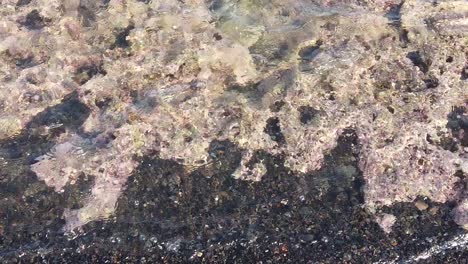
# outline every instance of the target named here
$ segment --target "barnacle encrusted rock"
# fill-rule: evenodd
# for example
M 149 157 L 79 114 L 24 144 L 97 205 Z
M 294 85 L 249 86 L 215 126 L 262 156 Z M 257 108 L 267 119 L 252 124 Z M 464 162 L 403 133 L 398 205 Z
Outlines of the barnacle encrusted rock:
M 465 109 L 452 119 L 461 120 L 467 116 L 468 98 L 466 76 L 468 32 L 467 25 L 468 4 L 464 1 L 445 1 L 435 4 L 424 0 L 358 1 L 247 0 L 125 1 L 54 1 L 34 0 L 24 6 L 8 0 L 2 2 L 0 30 L 0 104 L 3 110 L 0 114 L 0 138 L 12 137 L 36 114 L 57 103 L 68 94 L 77 91 L 80 100 L 92 111 L 80 129 L 69 129 L 60 136 L 50 154 L 39 157 L 31 168 L 41 180 L 58 191 L 82 173 L 95 176 L 95 184 L 83 208 L 66 211 L 67 231 L 87 222 L 110 216 L 127 179 L 138 165 L 138 157 L 157 152 L 161 158 L 174 160 L 188 167 L 206 165 L 217 158 L 207 153 L 211 141 L 230 140 L 244 150 L 241 164 L 232 177 L 259 181 L 266 170 L 261 160 L 254 159 L 256 150 L 286 156 L 286 166 L 301 174 L 320 169 L 325 155 L 334 148 L 341 133 L 351 127 L 356 131 L 361 145 L 360 168 L 365 178 L 366 205 L 371 208 L 400 201 L 412 201 L 418 196 L 426 196 L 437 202 L 458 201 L 454 219 L 466 226 L 466 191 L 455 188 L 456 183 L 463 180 L 454 175 L 466 164 L 466 127 L 449 127 L 447 121 L 454 108 Z M 455 138 L 454 148 L 447 147 L 447 138 Z

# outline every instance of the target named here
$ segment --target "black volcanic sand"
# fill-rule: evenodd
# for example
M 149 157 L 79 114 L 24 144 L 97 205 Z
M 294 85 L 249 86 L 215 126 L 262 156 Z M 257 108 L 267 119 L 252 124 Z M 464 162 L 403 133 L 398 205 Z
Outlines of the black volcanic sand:
M 127 188 L 120 198 L 113 219 L 89 223 L 73 234 L 63 234 L 64 221 L 62 217 L 65 208 L 80 209 L 82 200 L 89 194 L 94 178 L 90 175 L 82 175 L 76 184 L 66 186 L 65 191 L 59 194 L 37 179 L 29 167 L 37 156 L 47 153 L 53 145 L 56 137 L 68 129 L 80 133 L 79 128 L 89 114 L 89 109 L 78 101 L 76 94 L 70 94 L 61 104 L 47 109 L 35 117 L 17 137 L 0 143 L 0 155 L 3 159 L 0 172 L 0 263 L 34 262 L 59 263 L 143 263 L 183 263 L 187 262 L 228 263 L 339 263 L 368 263 L 378 261 L 403 261 L 464 232 L 453 222 L 450 213 L 454 204 L 440 204 L 426 201 L 430 208 L 421 212 L 411 203 L 398 203 L 390 207 L 384 207 L 378 213 L 392 213 L 397 219 L 392 233 L 386 235 L 375 222 L 375 216 L 363 207 L 363 179 L 358 167 L 359 143 L 353 129 L 346 130 L 339 139 L 338 146 L 326 156 L 325 164 L 320 171 L 304 175 L 296 175 L 284 166 L 284 157 L 257 152 L 251 161 L 262 160 L 267 168 L 267 174 L 259 183 L 236 180 L 231 176 L 240 163 L 242 150 L 229 141 L 212 142 L 208 151 L 214 162 L 203 167 L 193 168 L 184 167 L 173 161 L 159 159 L 157 153 L 144 158 L 134 175 L 129 178 Z M 425 260 L 421 263 L 467 263 L 468 253 L 456 247 Z M 45 135 L 40 131 L 57 123 L 64 125 L 49 130 Z

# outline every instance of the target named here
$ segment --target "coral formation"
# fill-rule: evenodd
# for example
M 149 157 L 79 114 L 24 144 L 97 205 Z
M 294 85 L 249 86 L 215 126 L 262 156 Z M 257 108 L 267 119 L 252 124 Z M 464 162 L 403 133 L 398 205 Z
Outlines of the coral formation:
M 96 177 L 94 186 L 83 207 L 65 212 L 68 231 L 92 220 L 110 217 L 127 180 L 138 164 L 138 158 L 155 152 L 163 159 L 172 159 L 189 168 L 203 166 L 218 158 L 208 151 L 211 141 L 230 140 L 243 149 L 241 165 L 233 175 L 239 179 L 260 181 L 266 170 L 260 159 L 254 159 L 256 150 L 285 156 L 285 165 L 294 171 L 305 174 L 320 169 L 326 154 L 336 146 L 338 137 L 351 127 L 356 131 L 361 149 L 359 164 L 365 179 L 365 203 L 370 209 L 395 202 L 412 201 L 418 196 L 426 196 L 437 202 L 456 201 L 455 220 L 467 226 L 466 190 L 457 187 L 467 174 L 466 112 L 461 110 L 454 114 L 452 109 L 465 109 L 468 105 L 466 74 L 468 33 L 466 26 L 467 3 L 463 1 L 445 1 L 435 4 L 423 0 L 361 1 L 243 0 L 129 1 L 122 0 L 100 1 L 69 0 L 63 1 L 20 1 L 4 0 L 1 7 L 0 41 L 0 104 L 4 110 L 0 114 L 0 138 L 10 137 L 25 128 L 33 116 L 60 102 L 66 95 L 76 92 L 80 101 L 91 110 L 83 125 L 78 128 L 67 128 L 57 139 L 51 153 L 39 157 L 31 167 L 38 177 L 58 192 L 82 173 Z M 50 126 L 60 126 L 60 120 L 55 120 Z M 456 176 L 461 169 L 463 177 Z

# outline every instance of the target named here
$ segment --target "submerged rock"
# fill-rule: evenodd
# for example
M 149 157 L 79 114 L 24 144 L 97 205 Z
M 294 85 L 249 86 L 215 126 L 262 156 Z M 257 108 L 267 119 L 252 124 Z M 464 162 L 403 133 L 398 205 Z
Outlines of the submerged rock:
M 466 17 L 468 6 L 465 1 L 321 1 L 291 0 L 255 1 L 251 0 L 121 1 L 7 1 L 0 8 L 0 107 L 0 129 L 1 155 L 4 160 L 20 166 L 59 194 L 84 177 L 94 178 L 80 205 L 62 208 L 63 231 L 70 232 L 115 215 L 121 195 L 127 191 L 128 179 L 141 170 L 141 160 L 150 155 L 174 164 L 179 174 L 172 180 L 180 184 L 192 181 L 190 176 L 206 182 L 226 154 L 236 161 L 227 161 L 229 169 L 222 170 L 229 184 L 260 184 L 272 176 L 271 159 L 287 172 L 280 175 L 294 182 L 324 171 L 332 178 L 319 177 L 312 182 L 320 187 L 311 191 L 320 200 L 347 201 L 353 206 L 363 205 L 381 225 L 386 233 L 399 225 L 397 218 L 379 212 L 394 204 L 411 203 L 423 196 L 438 204 L 451 204 L 453 220 L 466 228 L 466 173 L 468 134 L 466 122 L 468 103 L 466 75 L 467 55 Z M 335 169 L 326 169 L 336 150 L 352 152 L 353 166 L 336 164 Z M 211 205 L 229 202 L 230 189 L 226 187 L 209 200 L 201 192 L 197 198 Z M 363 176 L 351 189 L 336 183 L 338 179 L 350 184 L 358 174 Z M 168 247 L 171 252 L 183 248 L 175 237 Z M 289 197 L 276 203 L 279 209 L 289 206 Z M 171 201 L 163 199 L 154 203 L 178 201 L 178 194 L 170 192 Z M 344 138 L 352 142 L 353 147 L 341 148 Z M 278 247 L 279 256 L 291 249 Z M 346 197 L 362 188 L 359 196 Z M 420 211 L 428 215 L 432 207 Z M 174 184 L 161 181 L 164 186 Z M 238 192 L 247 191 L 245 185 Z M 304 235 L 305 240 L 316 240 Z

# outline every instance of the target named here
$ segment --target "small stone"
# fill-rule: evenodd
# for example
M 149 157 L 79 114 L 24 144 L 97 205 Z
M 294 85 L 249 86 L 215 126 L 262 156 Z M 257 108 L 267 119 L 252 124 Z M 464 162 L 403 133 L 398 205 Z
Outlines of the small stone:
M 417 209 L 421 211 L 426 210 L 429 206 L 428 204 L 422 201 L 419 201 L 419 200 L 415 202 L 415 205 Z
M 464 173 L 468 173 L 468 163 L 467 161 L 463 161 L 465 162 L 461 163 L 460 167 L 461 169 Z
M 396 221 L 396 217 L 394 215 L 385 213 L 378 217 L 377 216 L 376 221 L 385 233 L 389 234 L 392 230 L 392 227 Z

